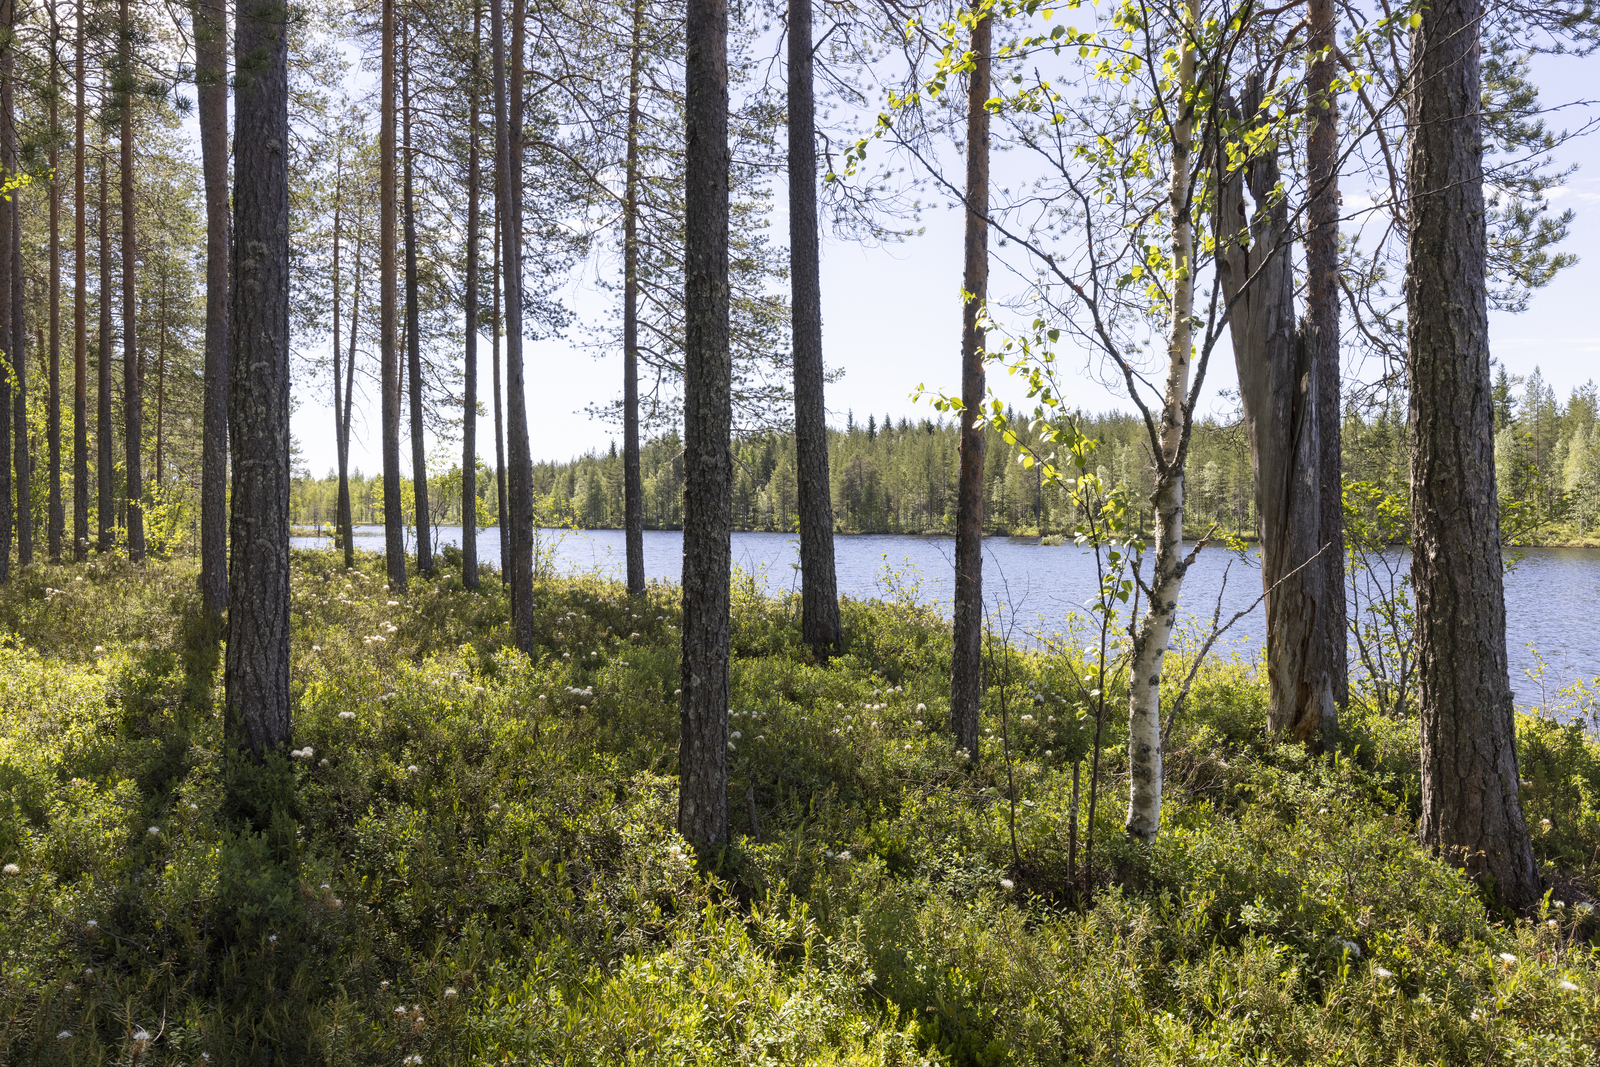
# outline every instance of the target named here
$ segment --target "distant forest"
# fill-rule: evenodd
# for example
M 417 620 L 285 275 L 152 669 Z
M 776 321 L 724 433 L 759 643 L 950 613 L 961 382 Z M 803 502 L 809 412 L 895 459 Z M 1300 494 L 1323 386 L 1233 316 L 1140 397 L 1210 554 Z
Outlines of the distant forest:
M 1600 407 L 1594 381 L 1575 389 L 1563 403 L 1537 370 L 1524 379 L 1501 370 L 1495 386 L 1497 478 L 1508 540 L 1558 542 L 1594 538 L 1600 510 Z M 954 527 L 958 436 L 954 422 L 854 416 L 851 412 L 844 427 L 829 432 L 829 456 L 836 527 L 849 533 L 945 533 Z M 1215 523 L 1221 533 L 1249 538 L 1256 524 L 1248 446 L 1242 423 L 1208 419 L 1198 425 L 1191 444 L 1185 527 L 1196 536 Z M 622 458 L 614 447 L 566 461 L 535 464 L 534 484 L 540 522 L 589 528 L 622 527 Z M 734 528 L 754 531 L 789 531 L 798 521 L 793 435 L 774 431 L 737 442 L 733 492 Z M 986 464 L 985 529 L 989 534 L 1032 535 L 1070 532 L 1074 519 L 1060 489 L 1040 490 L 1037 471 L 1024 469 L 991 431 Z M 1346 419 L 1342 433 L 1345 481 L 1368 483 L 1403 506 L 1408 502 L 1405 402 L 1393 400 Z M 1099 470 L 1109 481 L 1129 488 L 1141 508 L 1150 492 L 1149 447 L 1141 421 L 1129 414 L 1079 415 L 1081 426 L 1099 441 Z M 676 529 L 682 525 L 682 442 L 675 431 L 648 441 L 641 450 L 646 529 Z M 303 470 L 293 485 L 293 522 L 305 526 L 333 524 L 338 483 L 332 473 L 316 479 Z M 350 482 L 355 523 L 382 523 L 382 478 L 357 472 Z M 460 523 L 459 467 L 434 471 L 433 524 Z M 497 522 L 494 468 L 479 466 L 479 520 L 486 526 Z M 404 504 L 408 518 L 415 513 L 408 479 Z

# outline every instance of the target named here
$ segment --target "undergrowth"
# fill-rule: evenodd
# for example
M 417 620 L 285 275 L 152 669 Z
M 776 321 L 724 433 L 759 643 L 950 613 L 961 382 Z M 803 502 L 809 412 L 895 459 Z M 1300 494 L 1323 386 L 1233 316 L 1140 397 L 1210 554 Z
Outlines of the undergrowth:
M 347 573 L 331 554 L 297 553 L 293 564 L 295 755 L 244 769 L 222 752 L 219 659 L 194 619 L 193 572 L 179 563 L 28 568 L 0 596 L 0 1063 L 17 1064 L 814 1064 L 1593 1063 L 1600 1034 L 1600 976 L 1588 888 L 1600 872 L 1600 748 L 1578 728 L 1532 718 L 1520 722 L 1525 804 L 1552 890 L 1535 915 L 1496 918 L 1459 874 L 1417 846 L 1417 724 L 1351 708 L 1339 744 L 1320 756 L 1266 735 L 1264 686 L 1246 664 L 1221 660 L 1205 668 L 1171 737 L 1164 830 L 1150 848 L 1120 833 L 1127 781 L 1120 728 L 1108 730 L 1091 903 L 1072 892 L 1067 862 L 1072 770 L 1089 741 L 1068 675 L 1085 665 L 1027 650 L 1009 650 L 1010 712 L 1003 725 L 990 687 L 981 758 L 958 762 L 947 729 L 948 624 L 910 600 L 844 603 L 845 654 L 819 665 L 800 647 L 796 602 L 736 584 L 730 801 L 737 842 L 699 855 L 674 831 L 678 603 L 674 588 L 654 585 L 640 601 L 594 576 L 540 582 L 535 594 L 537 657 L 511 650 L 504 599 L 491 572 L 476 593 L 448 575 L 389 592 L 376 556 Z M 235 802 L 243 773 L 277 802 L 271 819 L 244 819 Z

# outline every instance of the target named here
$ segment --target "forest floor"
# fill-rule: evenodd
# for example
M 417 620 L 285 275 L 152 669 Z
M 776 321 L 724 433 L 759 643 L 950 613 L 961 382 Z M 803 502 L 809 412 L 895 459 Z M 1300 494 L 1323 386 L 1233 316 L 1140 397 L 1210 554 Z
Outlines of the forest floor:
M 1150 847 L 1121 833 L 1127 772 L 1117 715 L 1110 716 L 1094 820 L 1093 899 L 1074 893 L 1068 865 L 1074 769 L 1093 733 L 1074 680 L 1086 666 L 1061 654 L 997 651 L 986 699 L 982 758 L 957 762 L 946 727 L 948 624 L 914 602 L 845 602 L 846 654 L 820 666 L 799 646 L 796 602 L 735 588 L 731 797 L 735 844 L 699 854 L 674 832 L 678 606 L 671 586 L 632 602 L 618 585 L 590 578 L 543 581 L 535 592 L 539 654 L 532 662 L 507 648 L 505 601 L 492 574 L 472 593 L 452 574 L 388 592 L 377 556 L 347 574 L 329 553 L 296 552 L 293 581 L 295 754 L 258 769 L 223 753 L 219 657 L 195 620 L 194 571 L 183 562 L 28 568 L 0 593 L 0 1063 L 14 1064 L 973 1064 L 1578 1064 L 1600 1059 L 1600 920 L 1588 891 L 1600 873 L 1600 748 L 1576 726 L 1521 719 L 1523 797 L 1552 893 L 1523 917 L 1496 914 L 1463 878 L 1418 847 L 1418 724 L 1352 708 L 1327 755 L 1267 736 L 1263 682 L 1237 660 L 1207 666 L 1169 741 L 1164 828 Z M 1090 805 L 1085 761 L 1077 862 L 1083 867 Z

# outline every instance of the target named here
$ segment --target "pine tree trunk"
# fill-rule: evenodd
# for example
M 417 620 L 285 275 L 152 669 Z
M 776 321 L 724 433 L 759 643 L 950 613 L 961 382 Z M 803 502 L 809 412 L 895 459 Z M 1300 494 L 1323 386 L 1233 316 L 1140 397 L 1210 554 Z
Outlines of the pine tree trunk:
M 130 562 L 142 563 L 145 555 L 145 535 L 143 517 L 142 434 L 142 388 L 137 341 L 137 281 L 138 265 L 134 157 L 132 63 L 133 28 L 127 0 L 119 0 L 119 75 L 124 83 L 118 92 L 121 113 L 120 156 L 122 246 L 121 250 L 123 327 L 122 332 L 124 376 L 125 494 L 127 513 L 127 548 Z
M 477 384 L 477 345 L 480 326 L 478 301 L 480 208 L 479 97 L 480 74 L 478 60 L 481 37 L 481 5 L 474 0 L 469 128 L 467 250 L 466 254 L 462 482 L 462 579 L 467 589 L 478 588 L 477 531 L 477 480 L 476 431 L 478 415 Z
M 15 63 L 13 30 L 15 25 L 15 0 L 0 0 L 0 101 L 0 161 L 7 177 L 15 173 L 16 164 L 13 85 Z M 25 423 L 13 424 L 13 408 L 0 395 L 0 583 L 10 578 L 14 521 L 12 464 L 10 460 L 14 435 L 25 439 Z M 0 349 L 0 357 L 15 370 L 22 362 L 14 343 L 11 292 L 14 283 L 12 249 L 15 215 L 11 205 L 0 205 Z
M 336 427 L 339 469 L 338 520 L 343 534 L 344 564 L 347 570 L 355 568 L 352 509 L 348 477 L 351 421 L 353 412 L 354 371 L 359 331 L 364 255 L 364 219 L 358 213 L 355 255 L 355 269 L 349 331 L 349 345 L 345 368 L 342 409 L 336 412 Z
M 53 0 L 48 7 L 50 26 L 49 106 L 50 160 L 49 191 L 49 256 L 50 260 L 48 350 L 49 355 L 48 380 L 47 436 L 49 460 L 47 539 L 48 556 L 51 564 L 61 564 L 65 522 L 62 494 L 61 444 L 60 347 L 61 246 L 60 241 L 61 192 L 59 166 L 60 159 L 59 72 L 57 61 L 59 34 L 55 4 Z
M 32 461 L 27 406 L 28 382 L 26 348 L 28 333 L 26 318 L 25 278 L 22 266 L 21 241 L 20 190 L 12 193 L 10 208 L 12 216 L 11 244 L 12 314 L 15 360 L 12 383 L 14 446 L 14 481 L 16 493 L 17 559 L 19 568 L 29 566 L 33 561 L 33 522 L 31 488 Z
M 200 585 L 203 611 L 217 624 L 228 603 L 227 485 L 228 437 L 230 218 L 227 154 L 228 150 L 227 17 L 224 0 L 195 0 L 196 78 L 206 212 L 206 300 L 204 346 L 200 523 L 201 555 Z
M 1218 245 L 1218 275 L 1231 309 L 1229 323 L 1250 450 L 1267 609 L 1267 671 L 1270 683 L 1269 727 L 1303 742 L 1332 729 L 1338 721 L 1331 677 L 1327 617 L 1334 592 L 1324 587 L 1328 569 L 1313 559 L 1322 547 L 1320 426 L 1307 338 L 1296 328 L 1291 223 L 1286 205 L 1273 197 L 1281 179 L 1275 149 L 1268 149 L 1234 172 L 1220 185 L 1218 231 L 1229 237 Z M 1243 106 L 1243 123 L 1254 126 L 1261 103 L 1259 85 L 1252 81 Z M 1254 200 L 1254 211 L 1247 212 L 1244 194 L 1246 183 Z
M 1306 337 L 1314 385 L 1320 455 L 1318 459 L 1320 490 L 1320 540 L 1329 546 L 1317 563 L 1324 571 L 1321 581 L 1327 596 L 1318 617 L 1318 641 L 1325 649 L 1336 709 L 1347 705 L 1349 676 L 1342 494 L 1342 446 L 1339 258 L 1338 108 L 1332 85 L 1337 71 L 1335 0 L 1309 0 L 1309 48 L 1321 57 L 1311 62 L 1307 75 L 1307 94 L 1312 103 L 1312 119 L 1307 145 L 1307 176 L 1308 186 L 1306 254 L 1307 317 Z
M 416 246 L 415 205 L 413 194 L 412 105 L 410 90 L 410 32 L 407 28 L 402 39 L 403 156 L 404 160 L 403 199 L 406 302 L 406 343 L 409 365 L 409 404 L 418 567 L 420 574 L 431 575 L 434 569 L 432 556 L 426 462 L 426 441 L 423 414 L 424 401 L 420 351 L 420 317 Z
M 380 97 L 380 322 L 383 495 L 385 527 L 386 570 L 392 592 L 403 592 L 406 586 L 406 574 L 400 465 L 400 356 L 398 342 L 396 136 L 395 91 L 396 0 L 382 0 Z
M 333 407 L 335 431 L 336 463 L 340 472 L 340 494 L 336 504 L 336 537 L 343 536 L 347 542 L 343 521 L 348 491 L 347 482 L 343 473 L 346 467 L 345 441 L 343 431 L 344 391 L 342 376 L 341 330 L 342 294 L 341 256 L 343 231 L 343 189 L 344 141 L 341 135 L 336 156 L 331 268 L 331 334 L 332 376 L 334 392 Z
M 80 562 L 87 558 L 89 542 L 88 509 L 89 504 L 87 378 L 87 269 L 86 110 L 85 0 L 79 0 L 76 11 L 74 78 L 75 82 L 74 207 L 74 382 L 73 559 Z
M 98 491 L 97 520 L 99 552 L 110 552 L 115 545 L 116 505 L 114 497 L 115 457 L 111 369 L 114 338 L 112 307 L 113 280 L 109 191 L 110 187 L 109 152 L 103 137 L 100 149 L 99 213 L 97 225 L 100 270 L 98 331 L 97 400 Z
M 731 528 L 731 377 L 728 256 L 729 186 L 727 31 L 727 0 L 689 0 L 687 11 L 686 115 L 684 457 L 685 479 L 683 549 L 678 830 L 699 847 L 728 841 L 728 749 Z
M 50 93 L 50 340 L 50 407 L 47 414 L 46 434 L 50 443 L 50 516 L 46 522 L 46 537 L 51 563 L 61 563 L 61 541 L 67 525 L 67 516 L 61 506 L 61 120 L 54 90 L 59 79 L 56 75 L 56 11 L 51 4 Z
M 235 26 L 235 56 L 247 57 L 238 70 L 235 98 L 234 175 L 235 238 L 232 358 L 230 362 L 229 422 L 233 438 L 233 494 L 226 678 L 225 734 L 230 742 L 259 756 L 287 745 L 290 738 L 290 627 L 289 504 L 290 473 L 289 260 L 287 30 L 281 5 L 272 0 L 240 0 Z
M 975 761 L 979 755 L 982 638 L 983 630 L 982 548 L 985 434 L 977 424 L 985 397 L 984 333 L 979 320 L 986 298 L 988 266 L 987 231 L 989 187 L 990 116 L 984 105 L 990 96 L 990 61 L 992 20 L 986 13 L 973 27 L 970 46 L 975 68 L 968 74 L 966 207 L 963 286 L 964 292 L 962 348 L 962 409 L 960 416 L 958 497 L 956 527 L 950 722 L 957 749 Z
M 816 157 L 814 139 L 814 102 L 812 0 L 789 0 L 788 172 L 790 210 L 791 280 L 796 454 L 802 593 L 802 639 L 820 659 L 838 649 L 842 636 L 838 605 L 824 390 Z
M 506 321 L 506 371 L 509 468 L 507 474 L 508 513 L 503 521 L 502 538 L 509 538 L 509 590 L 515 643 L 520 650 L 531 656 L 533 647 L 532 584 L 532 486 L 522 346 L 522 310 L 521 234 L 522 212 L 522 100 L 525 8 L 522 0 L 513 0 L 509 71 L 505 46 L 503 0 L 493 0 L 494 77 L 496 100 L 496 128 L 497 221 L 500 235 Z
M 1481 0 L 1439 0 L 1424 9 L 1412 37 L 1407 123 L 1408 257 L 1406 284 L 1412 492 L 1412 574 L 1415 593 L 1422 764 L 1422 840 L 1480 883 L 1497 901 L 1515 908 L 1538 899 L 1540 882 L 1520 804 L 1513 699 L 1508 674 L 1488 344 L 1479 52 Z
M 493 242 L 492 276 L 495 281 L 493 289 L 492 374 L 493 406 L 496 458 L 496 519 L 500 537 L 500 572 L 502 581 L 509 589 L 510 573 L 510 542 L 508 533 L 504 429 L 500 359 L 501 315 L 499 240 Z M 500 230 L 497 211 L 496 234 Z
M 644 0 L 634 0 L 629 76 L 629 106 L 627 124 L 626 187 L 624 197 L 624 298 L 623 323 L 624 385 L 624 446 L 623 453 L 626 580 L 629 596 L 643 596 L 646 588 L 643 554 L 643 504 L 640 451 L 638 399 L 638 189 L 640 178 L 640 94 Z
M 1186 451 L 1189 432 L 1187 403 L 1192 354 L 1193 277 L 1186 268 L 1174 280 L 1168 332 L 1168 364 L 1158 437 L 1161 449 L 1152 496 L 1155 555 L 1147 609 L 1133 637 L 1128 678 L 1130 796 L 1125 828 L 1130 835 L 1145 842 L 1154 839 L 1159 829 L 1164 780 L 1161 735 L 1161 670 L 1174 625 L 1186 566 L 1183 556 L 1183 523 Z M 1173 123 L 1171 172 L 1167 208 L 1172 224 L 1172 262 L 1187 268 L 1193 263 L 1194 233 L 1191 175 L 1194 104 L 1182 103 Z M 1181 11 L 1180 31 L 1184 33 L 1173 99 L 1185 101 L 1195 83 L 1197 0 L 1190 0 Z

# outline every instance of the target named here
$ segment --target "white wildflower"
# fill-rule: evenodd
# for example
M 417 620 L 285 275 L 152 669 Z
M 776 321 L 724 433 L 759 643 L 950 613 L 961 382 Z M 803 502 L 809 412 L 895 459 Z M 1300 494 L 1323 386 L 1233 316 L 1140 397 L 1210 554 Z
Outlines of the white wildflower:
M 160 827 L 152 824 L 148 829 L 148 834 L 152 836 L 159 836 L 161 832 Z
M 455 998 L 459 995 L 457 989 L 453 987 L 445 988 L 443 995 L 446 1000 L 450 1000 Z
M 1393 976 L 1391 971 L 1381 966 L 1373 966 L 1373 974 L 1377 977 L 1383 979 L 1391 978 Z
M 64 1030 L 58 1033 L 57 1038 L 58 1041 L 64 1041 L 68 1040 L 73 1036 L 70 1030 Z
M 1567 992 L 1576 992 L 1580 991 L 1580 987 L 1569 980 L 1563 979 L 1559 984 L 1560 989 Z
M 1507 965 L 1513 964 L 1517 962 L 1517 957 L 1513 954 L 1506 952 L 1498 953 L 1498 958 Z
M 1009 892 L 1015 889 L 1015 884 L 1011 879 L 1003 878 L 998 881 L 1000 886 L 1004 891 Z
M 413 764 L 407 767 L 407 774 L 416 775 L 420 773 L 420 769 L 417 765 Z
M 7 876 L 18 876 L 21 872 L 21 868 L 15 863 L 8 863 L 2 868 L 0 868 L 0 872 Z
M 356 718 L 355 712 L 347 710 L 339 713 L 338 717 L 342 720 L 350 721 Z
M 392 607 L 399 606 L 399 601 L 392 600 L 387 601 L 387 606 Z
M 99 654 L 104 653 L 105 650 L 103 646 L 99 645 L 96 645 L 93 650 L 93 654 Z

